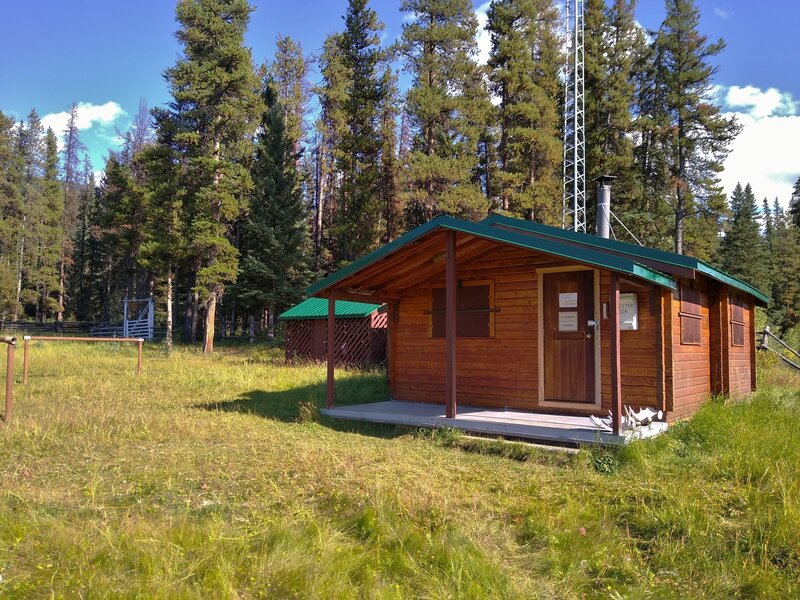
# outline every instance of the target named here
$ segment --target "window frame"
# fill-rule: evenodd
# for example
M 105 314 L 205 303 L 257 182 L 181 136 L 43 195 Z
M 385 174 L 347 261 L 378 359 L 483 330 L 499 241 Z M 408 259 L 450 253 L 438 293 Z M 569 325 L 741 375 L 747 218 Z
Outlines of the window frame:
M 483 280 L 462 280 L 457 282 L 457 290 L 466 287 L 488 286 L 488 309 L 469 309 L 469 312 L 484 312 L 488 314 L 488 336 L 469 336 L 459 335 L 457 327 L 456 336 L 457 339 L 491 339 L 495 337 L 495 313 L 500 311 L 495 306 L 495 291 L 493 278 Z M 440 336 L 434 335 L 434 320 L 437 315 L 445 316 L 445 311 L 433 310 L 435 290 L 446 290 L 446 286 L 442 285 L 433 285 L 430 290 L 430 310 L 428 312 L 430 316 L 428 326 L 429 339 L 446 339 L 446 333 Z M 456 310 L 457 315 L 464 310 Z
M 750 307 L 745 307 L 744 299 L 737 294 L 730 294 L 730 345 L 736 347 L 745 347 L 745 328 L 747 324 L 745 320 L 745 311 Z
M 700 290 L 688 285 L 682 284 L 680 287 L 680 308 L 679 312 L 680 324 L 680 341 L 681 345 L 694 346 L 702 346 L 702 325 L 703 321 L 702 308 L 702 293 Z M 692 330 L 687 326 L 692 323 Z

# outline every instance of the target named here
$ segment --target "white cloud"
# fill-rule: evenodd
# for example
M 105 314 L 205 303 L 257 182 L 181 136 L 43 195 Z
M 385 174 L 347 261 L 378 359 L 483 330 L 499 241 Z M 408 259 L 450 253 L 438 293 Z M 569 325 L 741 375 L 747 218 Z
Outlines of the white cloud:
M 725 162 L 721 179 L 726 192 L 730 195 L 737 182 L 750 183 L 759 200 L 766 197 L 771 201 L 777 197 L 784 206 L 788 203 L 794 182 L 800 174 L 800 103 L 796 102 L 791 93 L 774 88 L 763 89 L 749 86 L 716 86 L 711 92 L 726 112 L 726 116 L 735 116 L 742 127 L 741 132 L 732 144 L 730 154 Z
M 78 102 L 78 111 L 77 126 L 79 130 L 87 130 L 96 125 L 105 126 L 113 125 L 117 119 L 126 115 L 126 111 L 116 102 L 110 100 L 104 104 L 99 105 L 88 102 Z M 69 110 L 45 115 L 41 120 L 44 128 L 51 127 L 60 141 L 69 120 Z
M 491 5 L 491 1 L 486 1 L 475 9 L 475 13 L 478 21 L 478 28 L 476 37 L 476 41 L 478 48 L 478 53 L 477 60 L 479 64 L 483 65 L 488 62 L 491 49 L 491 37 L 489 32 L 486 28 L 488 21 L 488 11 Z
M 783 92 L 775 88 L 770 88 L 763 90 L 754 86 L 731 86 L 727 88 L 716 87 L 717 96 L 722 98 L 725 106 L 733 111 L 747 114 L 757 119 L 773 116 L 790 116 L 798 113 L 798 104 L 789 92 Z M 723 90 L 728 90 L 722 95 Z
M 714 9 L 715 14 L 720 18 L 724 20 L 725 20 L 729 18 L 734 14 L 730 11 L 718 7 Z

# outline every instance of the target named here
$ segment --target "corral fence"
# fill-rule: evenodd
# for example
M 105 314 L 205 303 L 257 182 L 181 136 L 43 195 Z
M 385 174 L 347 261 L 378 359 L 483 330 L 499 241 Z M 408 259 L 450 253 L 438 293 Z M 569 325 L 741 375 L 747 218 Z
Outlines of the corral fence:
M 789 346 L 787 343 L 771 332 L 768 326 L 758 333 L 758 349 L 764 351 L 768 351 L 777 355 L 780 360 L 795 369 L 800 370 L 800 352 Z

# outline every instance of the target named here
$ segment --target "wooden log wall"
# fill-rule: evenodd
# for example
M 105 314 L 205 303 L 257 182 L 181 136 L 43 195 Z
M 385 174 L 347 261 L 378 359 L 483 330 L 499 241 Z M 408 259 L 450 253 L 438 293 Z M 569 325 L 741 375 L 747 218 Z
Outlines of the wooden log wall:
M 681 344 L 681 307 L 680 290 L 675 291 L 672 296 L 672 336 L 673 362 L 672 411 L 669 415 L 671 419 L 680 419 L 692 415 L 712 392 L 711 381 L 711 342 L 708 279 L 699 278 L 691 282 L 680 280 L 679 284 L 688 285 L 693 284 L 699 292 L 701 309 L 701 341 L 699 345 Z
M 459 403 L 528 410 L 564 411 L 555 407 L 544 408 L 539 403 L 538 358 L 538 269 L 569 266 L 574 264 L 535 252 L 499 245 L 487 254 L 457 265 L 458 282 L 493 280 L 494 287 L 494 338 L 458 338 L 457 343 L 457 386 Z M 391 358 L 389 364 L 391 397 L 400 400 L 442 403 L 444 399 L 445 339 L 431 337 L 432 288 L 444 285 L 444 270 L 424 285 L 405 290 L 398 304 L 398 320 L 390 320 Z M 621 332 L 623 402 L 637 406 L 658 406 L 658 310 L 651 306 L 651 293 L 623 283 L 621 292 L 637 292 L 639 312 L 639 330 Z M 610 372 L 608 319 L 601 319 L 601 380 L 602 407 L 588 406 L 584 412 L 607 412 L 610 407 Z M 600 272 L 600 303 L 608 303 L 610 273 Z

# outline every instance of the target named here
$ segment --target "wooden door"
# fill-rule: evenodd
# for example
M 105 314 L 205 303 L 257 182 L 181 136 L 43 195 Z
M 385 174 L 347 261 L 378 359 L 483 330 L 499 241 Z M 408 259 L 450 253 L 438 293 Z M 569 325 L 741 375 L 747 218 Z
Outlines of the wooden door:
M 590 324 L 594 319 L 594 272 L 589 270 L 543 274 L 543 287 L 540 310 L 543 310 L 544 400 L 549 401 L 583 403 L 595 403 L 595 328 Z
M 311 320 L 312 326 L 312 358 L 316 360 L 324 360 L 326 356 L 327 323 L 327 319 L 316 319 Z

